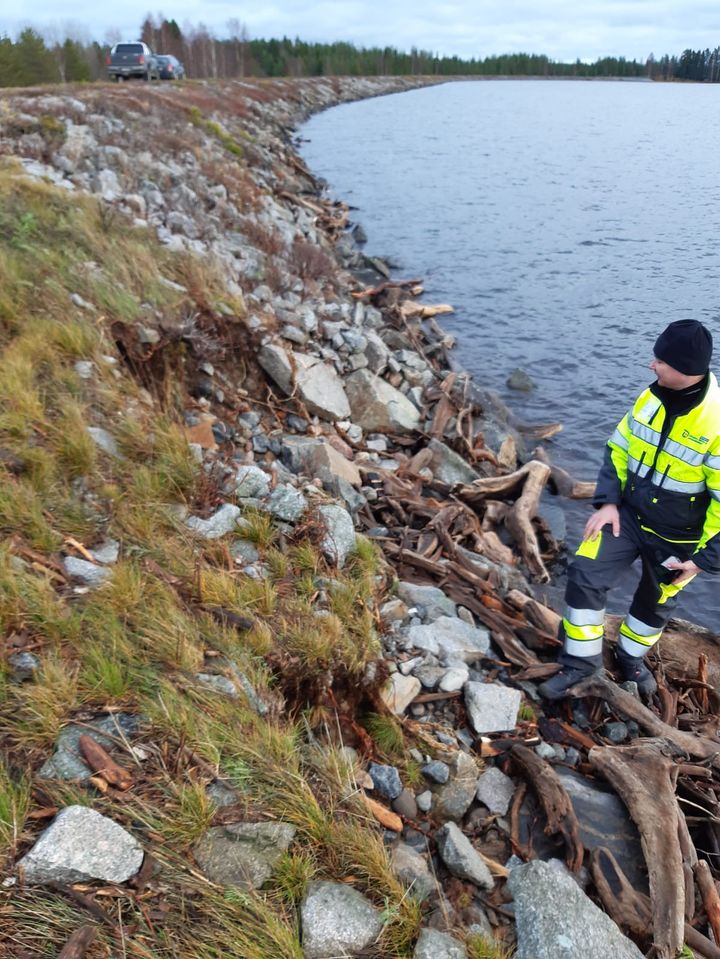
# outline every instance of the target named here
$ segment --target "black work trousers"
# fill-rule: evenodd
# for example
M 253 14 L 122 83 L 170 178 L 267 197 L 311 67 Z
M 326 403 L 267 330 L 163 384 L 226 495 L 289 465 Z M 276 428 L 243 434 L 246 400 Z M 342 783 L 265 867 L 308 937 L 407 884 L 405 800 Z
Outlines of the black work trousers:
M 628 613 L 620 626 L 619 645 L 630 657 L 644 656 L 658 640 L 677 600 L 677 595 L 690 579 L 678 587 L 673 581 L 681 572 L 663 567 L 662 563 L 673 556 L 682 561 L 689 559 L 695 551 L 697 542 L 670 542 L 645 529 L 636 514 L 626 506 L 620 506 L 620 536 L 614 537 L 610 525 L 604 526 L 596 541 L 585 540 L 580 546 L 569 570 L 565 597 L 566 607 L 561 627 L 564 655 L 584 658 L 601 656 L 607 593 L 616 583 L 620 575 L 639 557 L 642 563 L 642 575 Z

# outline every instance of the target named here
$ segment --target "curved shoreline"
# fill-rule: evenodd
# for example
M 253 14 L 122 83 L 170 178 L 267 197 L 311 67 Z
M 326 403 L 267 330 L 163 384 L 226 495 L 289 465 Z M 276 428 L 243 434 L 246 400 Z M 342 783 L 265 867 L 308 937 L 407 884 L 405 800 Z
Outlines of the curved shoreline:
M 25 157 L 25 176 L 50 180 L 48 196 L 93 193 L 107 225 L 122 217 L 123 232 L 154 231 L 163 245 L 163 270 L 177 252 L 187 286 L 162 277 L 178 302 L 158 302 L 112 323 L 113 368 L 135 374 L 132 413 L 147 407 L 136 449 L 142 461 L 162 408 L 148 391 L 164 360 L 174 366 L 186 435 L 200 471 L 222 480 L 171 506 L 185 536 L 178 548 L 192 560 L 187 580 L 158 566 L 149 544 L 124 541 L 144 558 L 148 581 L 203 619 L 220 619 L 224 644 L 202 643 L 197 658 L 163 675 L 164 691 L 178 697 L 198 681 L 207 689 L 182 702 L 189 718 L 203 712 L 212 685 L 224 710 L 215 725 L 269 728 L 251 761 L 239 751 L 232 782 L 222 747 L 182 737 L 178 764 L 201 803 L 206 784 L 231 791 L 229 814 L 202 807 L 203 842 L 246 816 L 252 779 L 279 755 L 263 800 L 285 788 L 277 805 L 259 808 L 263 817 L 283 819 L 312 797 L 310 824 L 299 813 L 300 851 L 345 840 L 337 873 L 378 901 L 383 890 L 363 873 L 363 844 L 383 837 L 417 869 L 413 880 L 398 865 L 392 907 L 406 923 L 401 954 L 409 956 L 418 936 L 433 940 L 420 908 L 403 913 L 407 884 L 420 883 L 432 854 L 448 890 L 459 882 L 472 907 L 454 909 L 431 876 L 428 882 L 455 950 L 475 926 L 513 937 L 504 884 L 514 827 L 505 817 L 520 768 L 577 767 L 606 736 L 604 725 L 586 733 L 539 713 L 533 683 L 547 668 L 536 654 L 553 652 L 553 613 L 532 600 L 515 553 L 495 533 L 503 518 L 527 534 L 514 509 L 536 477 L 519 467 L 515 439 L 480 387 L 448 369 L 443 333 L 432 330 L 433 312 L 413 286 L 354 276 L 358 253 L 344 238 L 348 210 L 318 198 L 318 183 L 289 145 L 296 119 L 340 100 L 397 91 L 399 83 L 193 84 L 188 90 L 77 91 L 77 97 L 18 94 L 0 132 L 2 151 Z M 348 792 L 312 791 L 316 766 L 305 780 L 296 769 L 300 726 L 280 727 L 290 709 L 304 719 L 310 753 L 338 733 L 355 736 Z M 541 908 L 541 894 L 574 880 L 536 863 L 513 872 L 517 910 Z M 298 956 L 297 917 L 306 936 L 312 871 L 290 898 L 286 956 Z M 386 560 L 343 579 L 343 563 L 376 557 L 354 531 L 358 526 L 385 551 Z M 503 813 L 479 782 L 483 760 L 506 791 Z M 613 706 L 652 730 L 656 715 L 622 699 Z M 237 645 L 253 653 L 245 672 L 219 665 Z M 64 302 L 103 323 L 98 307 L 77 294 Z M 168 744 L 170 717 L 157 708 L 155 737 Z M 359 707 L 374 712 L 377 743 L 360 724 Z M 174 647 L 173 620 L 149 638 Z M 608 924 L 601 931 L 633 955 L 630 943 Z M 367 902 L 373 947 L 379 934 L 373 903 Z M 325 806 L 339 816 L 336 834 L 322 817 Z M 475 415 L 484 417 L 487 445 L 478 439 Z M 205 846 L 195 845 L 196 859 L 211 868 Z M 241 589 L 250 597 L 238 611 L 231 607 Z M 288 629 L 295 646 L 272 645 Z M 344 667 L 354 654 L 361 659 L 356 674 Z M 158 836 L 130 823 L 149 844 Z M 254 521 L 255 542 L 240 536 Z M 327 629 L 327 648 L 311 645 Z M 488 850 L 491 870 L 472 842 Z M 573 869 L 583 850 L 567 853 Z M 299 636 L 291 631 L 299 618 L 306 628 Z M 597 911 L 584 894 L 578 906 Z M 204 288 L 196 271 L 213 276 Z M 495 901 L 475 892 L 496 890 Z M 417 755 L 406 755 L 406 735 Z

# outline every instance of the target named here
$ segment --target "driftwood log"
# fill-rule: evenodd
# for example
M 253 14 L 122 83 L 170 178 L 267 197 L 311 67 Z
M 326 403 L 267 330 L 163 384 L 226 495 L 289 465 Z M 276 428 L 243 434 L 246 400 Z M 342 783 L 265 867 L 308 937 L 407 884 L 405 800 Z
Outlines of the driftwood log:
M 641 941 L 649 940 L 652 930 L 652 918 L 649 898 L 635 890 L 610 851 L 604 848 L 599 848 L 592 851 L 590 858 L 590 870 L 593 881 L 606 911 L 621 929 Z M 685 921 L 684 930 L 684 941 L 692 948 L 697 959 L 720 959 L 720 949 L 712 942 L 689 923 Z
M 506 475 L 479 479 L 471 484 L 460 486 L 457 493 L 460 499 L 475 507 L 479 506 L 490 497 L 513 495 L 520 488 L 522 491 L 517 501 L 506 509 L 504 516 L 504 523 L 513 536 L 524 561 L 534 579 L 540 582 L 548 582 L 550 578 L 541 556 L 537 538 L 531 522 L 537 512 L 540 495 L 550 475 L 550 466 L 537 460 L 532 460 L 514 472 Z
M 566 847 L 566 863 L 571 871 L 578 872 L 583 863 L 584 849 L 580 836 L 579 824 L 569 797 L 554 769 L 525 745 L 515 744 L 510 751 L 515 762 L 530 782 L 545 812 L 547 819 L 546 834 L 562 834 Z
M 586 499 L 591 498 L 595 495 L 596 481 L 578 481 L 565 470 L 551 462 L 550 458 L 543 447 L 537 447 L 532 454 L 533 458 L 539 460 L 550 467 L 550 481 L 554 486 L 558 495 L 573 499 Z
M 630 693 L 617 686 L 605 673 L 601 672 L 583 680 L 570 690 L 570 694 L 577 697 L 596 696 L 602 699 L 624 716 L 634 720 L 647 732 L 652 736 L 664 740 L 683 753 L 698 759 L 706 760 L 715 768 L 720 769 L 720 743 L 692 733 L 679 730 L 664 722 Z
M 58 955 L 57 959 L 83 959 L 90 947 L 96 939 L 98 931 L 98 926 L 83 926 L 73 932 Z
M 687 864 L 694 854 L 687 849 L 687 828 L 675 794 L 677 767 L 658 743 L 644 742 L 637 745 L 622 747 L 596 747 L 589 752 L 589 763 L 608 780 L 625 804 L 640 833 L 642 847 L 648 870 L 653 931 L 653 941 L 658 959 L 674 959 L 683 946 L 687 901 L 695 896 L 690 872 L 691 889 L 687 889 Z

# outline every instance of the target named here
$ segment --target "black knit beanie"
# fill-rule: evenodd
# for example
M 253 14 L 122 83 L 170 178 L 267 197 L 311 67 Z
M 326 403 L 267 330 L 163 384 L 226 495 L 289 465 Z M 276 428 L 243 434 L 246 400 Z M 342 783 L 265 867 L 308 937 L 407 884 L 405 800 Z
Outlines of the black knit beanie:
M 682 373 L 688 375 L 703 375 L 709 370 L 713 346 L 712 335 L 702 323 L 691 319 L 684 319 L 670 323 L 658 338 L 654 346 L 655 357 Z

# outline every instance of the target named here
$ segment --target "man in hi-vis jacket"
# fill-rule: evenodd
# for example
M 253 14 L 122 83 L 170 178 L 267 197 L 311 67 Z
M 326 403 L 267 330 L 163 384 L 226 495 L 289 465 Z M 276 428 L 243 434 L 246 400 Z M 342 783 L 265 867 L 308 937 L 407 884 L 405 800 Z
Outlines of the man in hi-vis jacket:
M 709 367 L 712 354 L 712 335 L 702 324 L 691 319 L 671 323 L 656 340 L 651 367 L 658 379 L 641 394 L 608 441 L 593 503 L 597 510 L 585 526 L 584 537 L 569 572 L 560 634 L 563 644 L 561 670 L 538 688 L 546 699 L 561 699 L 573 684 L 601 668 L 606 596 L 622 572 L 640 556 L 643 575 L 618 633 L 617 664 L 623 680 L 634 680 L 642 694 L 649 697 L 658 687 L 643 658 L 659 639 L 679 592 L 697 575 L 720 573 L 720 387 Z

